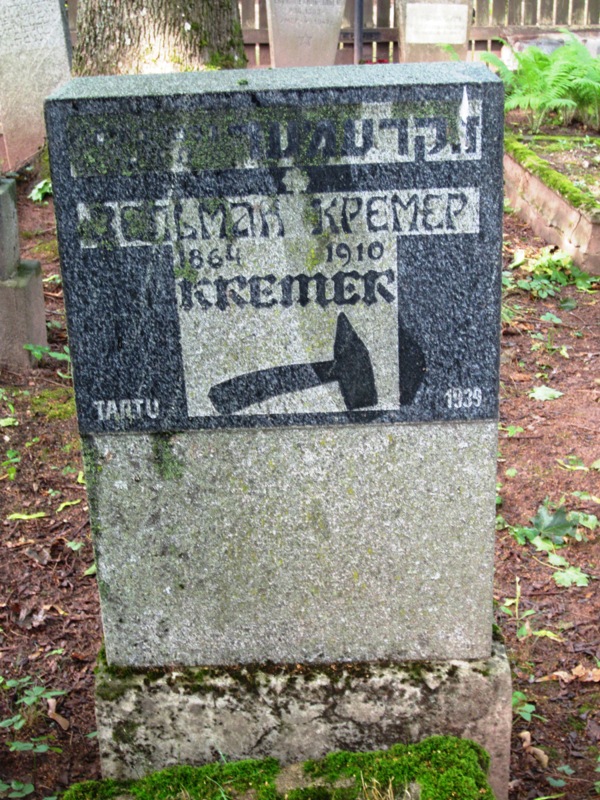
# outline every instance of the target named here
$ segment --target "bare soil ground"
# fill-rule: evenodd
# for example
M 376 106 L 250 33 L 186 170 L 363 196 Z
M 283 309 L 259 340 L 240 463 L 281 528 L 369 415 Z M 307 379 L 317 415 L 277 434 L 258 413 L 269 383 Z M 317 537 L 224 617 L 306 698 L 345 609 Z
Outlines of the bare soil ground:
M 529 543 L 519 544 L 509 526 L 527 526 L 544 501 L 552 515 L 559 507 L 600 516 L 600 472 L 591 466 L 600 459 L 600 294 L 578 291 L 570 285 L 553 297 L 538 299 L 516 288 L 506 297 L 510 319 L 503 325 L 498 476 L 501 517 L 497 538 L 495 589 L 496 617 L 509 649 L 516 691 L 523 692 L 514 720 L 510 800 L 561 797 L 571 800 L 595 797 L 600 739 L 600 597 L 599 528 L 578 528 L 583 537 L 556 552 L 589 576 L 586 586 L 558 586 L 546 554 Z M 99 776 L 93 700 L 93 670 L 102 635 L 95 578 L 84 574 L 93 562 L 79 443 L 69 384 L 58 373 L 66 364 L 49 359 L 27 374 L 0 373 L 0 674 L 5 680 L 32 677 L 31 684 L 66 693 L 55 698 L 57 717 L 43 697 L 29 707 L 15 703 L 26 688 L 0 686 L 0 720 L 10 719 L 21 711 L 26 721 L 23 729 L 0 728 L 0 780 L 35 784 L 31 798 L 53 797 L 72 782 Z M 26 199 L 35 178 L 20 183 L 19 217 L 22 235 L 22 258 L 37 258 L 43 263 L 49 339 L 53 351 L 63 350 L 66 335 L 52 205 L 38 206 Z M 505 264 L 511 263 L 521 250 L 527 258 L 536 256 L 544 245 L 512 215 L 505 215 Z M 10 752 L 7 742 L 45 737 L 62 752 Z M 535 400 L 528 393 L 541 385 L 563 392 L 556 400 Z M 518 622 L 514 617 L 517 594 L 519 598 Z M 514 277 L 528 275 L 520 268 Z

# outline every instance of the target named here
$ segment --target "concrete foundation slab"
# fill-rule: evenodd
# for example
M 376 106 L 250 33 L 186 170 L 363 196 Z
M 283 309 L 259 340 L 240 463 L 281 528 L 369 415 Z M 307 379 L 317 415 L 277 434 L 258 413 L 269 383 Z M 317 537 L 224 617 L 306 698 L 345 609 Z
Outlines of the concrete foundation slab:
M 497 800 L 507 799 L 511 720 L 511 677 L 504 646 L 495 641 L 491 658 L 483 660 L 406 663 L 335 665 L 324 667 L 221 668 L 148 671 L 120 670 L 101 664 L 96 677 L 96 710 L 103 776 L 119 779 L 137 777 L 177 763 L 200 765 L 224 756 L 229 760 L 272 756 L 287 764 L 343 749 L 351 751 L 385 749 L 398 742 L 415 742 L 436 734 L 461 736 L 481 744 L 491 756 L 489 780 Z

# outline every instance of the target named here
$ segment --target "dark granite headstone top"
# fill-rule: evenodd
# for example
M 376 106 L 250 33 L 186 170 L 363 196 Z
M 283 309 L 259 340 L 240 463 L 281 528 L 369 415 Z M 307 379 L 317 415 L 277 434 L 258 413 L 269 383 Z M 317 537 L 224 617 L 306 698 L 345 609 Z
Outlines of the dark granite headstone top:
M 443 64 L 76 79 L 47 100 L 46 114 L 79 420 L 82 432 L 173 431 L 200 428 L 493 419 L 497 413 L 501 255 L 503 98 L 501 83 L 483 65 Z

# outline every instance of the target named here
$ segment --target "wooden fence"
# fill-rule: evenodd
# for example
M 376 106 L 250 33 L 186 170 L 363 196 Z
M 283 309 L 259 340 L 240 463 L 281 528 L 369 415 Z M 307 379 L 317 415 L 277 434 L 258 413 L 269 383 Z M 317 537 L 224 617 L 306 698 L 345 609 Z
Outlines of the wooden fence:
M 566 26 L 575 31 L 586 30 L 600 32 L 600 0 L 473 0 L 474 17 L 471 32 L 471 50 L 473 54 L 482 50 L 500 50 L 499 40 L 519 34 L 534 35 L 544 32 L 557 31 Z M 396 24 L 396 13 L 394 0 L 364 0 L 364 61 L 387 60 L 398 61 L 398 34 Z M 250 66 L 269 66 L 268 32 L 265 0 L 240 0 L 239 4 L 246 51 Z M 340 39 L 340 49 L 335 63 L 353 63 L 353 37 L 354 0 L 346 0 Z
M 471 32 L 471 51 L 474 57 L 478 51 L 500 50 L 499 40 L 516 35 L 534 35 L 544 32 L 557 31 L 565 27 L 575 31 L 600 33 L 600 0 L 473 0 L 474 17 Z M 398 34 L 396 22 L 395 0 L 364 0 L 364 41 L 363 60 L 368 61 L 398 61 Z M 270 66 L 266 8 L 266 0 L 238 0 L 249 66 L 266 67 Z M 353 37 L 354 0 L 346 0 L 338 53 L 335 63 L 353 63 Z M 77 0 L 68 0 L 69 25 L 75 42 Z

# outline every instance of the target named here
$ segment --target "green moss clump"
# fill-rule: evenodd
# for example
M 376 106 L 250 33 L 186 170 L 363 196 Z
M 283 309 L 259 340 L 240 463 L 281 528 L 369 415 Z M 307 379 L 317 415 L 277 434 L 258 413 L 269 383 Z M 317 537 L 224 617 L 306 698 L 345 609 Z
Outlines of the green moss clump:
M 173 452 L 171 439 L 172 435 L 168 433 L 157 433 L 152 435 L 152 447 L 155 466 L 160 476 L 165 480 L 175 480 L 181 478 L 184 472 L 183 465 L 175 456 Z
M 369 787 L 376 786 L 385 791 L 391 782 L 396 796 L 400 796 L 405 787 L 416 784 L 421 788 L 421 800 L 494 800 L 485 776 L 489 766 L 489 756 L 480 746 L 468 740 L 451 737 L 435 736 L 413 745 L 396 744 L 388 750 L 365 753 L 335 752 L 318 761 L 307 761 L 304 765 L 305 775 L 318 780 L 317 784 L 281 793 L 277 787 L 277 778 L 282 769 L 274 758 L 210 764 L 202 767 L 175 766 L 136 780 L 117 781 L 109 780 L 87 782 L 75 785 L 66 791 L 61 800 L 108 800 L 129 794 L 140 800 L 179 800 L 184 797 L 194 800 L 218 800 L 224 796 L 233 800 L 249 795 L 257 800 L 355 800 L 364 797 L 363 782 L 369 796 Z
M 66 386 L 53 389 L 43 390 L 31 398 L 31 409 L 33 414 L 44 416 L 49 420 L 63 420 L 72 418 L 76 412 L 74 395 L 71 387 Z
M 50 180 L 51 178 L 49 160 L 49 154 L 48 145 L 46 141 L 38 157 L 38 177 L 39 181 Z
M 566 177 L 552 168 L 548 162 L 538 156 L 529 147 L 508 134 L 505 138 L 505 150 L 510 155 L 523 167 L 544 182 L 544 184 L 558 193 L 573 207 L 589 212 L 594 216 L 600 215 L 600 204 L 591 192 L 578 188 Z
M 56 238 L 51 239 L 51 240 L 37 244 L 33 249 L 33 253 L 38 256 L 52 260 L 54 259 L 58 259 L 58 243 Z

